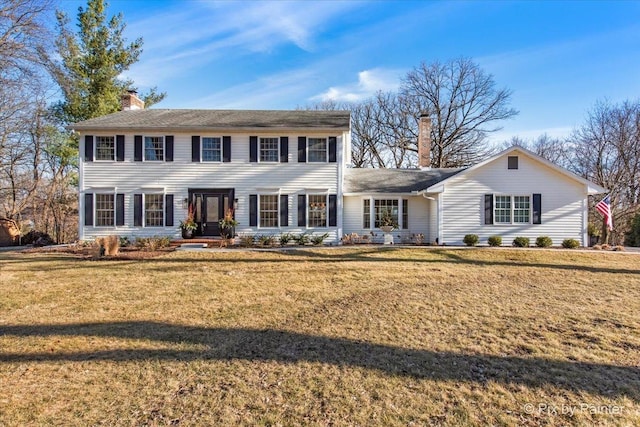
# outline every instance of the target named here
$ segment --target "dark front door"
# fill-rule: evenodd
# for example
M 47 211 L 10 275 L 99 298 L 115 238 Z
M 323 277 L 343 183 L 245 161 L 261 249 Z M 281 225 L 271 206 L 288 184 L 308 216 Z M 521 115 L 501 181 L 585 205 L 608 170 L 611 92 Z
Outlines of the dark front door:
M 190 203 L 193 203 L 195 221 L 199 224 L 195 235 L 208 236 L 220 236 L 219 220 L 224 217 L 225 212 L 230 206 L 229 201 L 233 199 L 234 189 L 190 189 Z
M 219 220 L 224 216 L 224 201 L 223 203 L 224 196 L 220 194 L 203 194 L 202 203 L 202 235 L 209 236 L 220 236 Z

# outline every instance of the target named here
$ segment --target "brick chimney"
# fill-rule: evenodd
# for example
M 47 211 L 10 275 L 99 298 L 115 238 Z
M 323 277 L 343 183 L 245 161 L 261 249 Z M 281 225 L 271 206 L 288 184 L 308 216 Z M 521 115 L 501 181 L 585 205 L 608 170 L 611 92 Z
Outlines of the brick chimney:
M 429 169 L 431 166 L 430 156 L 431 146 L 430 134 L 431 130 L 431 119 L 427 113 L 422 113 L 419 118 L 418 127 L 418 166 L 422 169 Z
M 122 111 L 133 110 L 139 110 L 144 109 L 144 102 L 138 98 L 136 90 L 128 90 L 127 93 L 123 94 L 121 99 L 122 107 Z

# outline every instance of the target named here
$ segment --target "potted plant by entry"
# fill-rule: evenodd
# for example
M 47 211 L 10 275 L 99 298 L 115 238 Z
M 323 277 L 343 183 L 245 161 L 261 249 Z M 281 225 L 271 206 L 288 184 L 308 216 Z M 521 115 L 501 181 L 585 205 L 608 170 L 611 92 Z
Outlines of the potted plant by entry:
M 194 219 L 193 208 L 192 204 L 189 205 L 187 216 L 184 221 L 180 221 L 179 227 L 182 233 L 182 237 L 186 239 L 190 239 L 194 237 L 194 233 L 198 226 Z
M 233 209 L 229 208 L 225 213 L 224 217 L 219 220 L 219 224 L 220 232 L 222 237 L 228 239 L 233 238 L 235 234 L 235 228 L 239 223 L 234 217 L 234 213 Z

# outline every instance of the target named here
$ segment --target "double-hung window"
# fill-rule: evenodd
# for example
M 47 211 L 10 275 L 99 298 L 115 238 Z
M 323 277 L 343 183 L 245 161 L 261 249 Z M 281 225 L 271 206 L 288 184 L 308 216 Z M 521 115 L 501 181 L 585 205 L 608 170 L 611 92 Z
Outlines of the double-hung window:
M 328 207 L 327 200 L 327 195 L 317 195 L 311 194 L 307 196 L 308 210 L 308 227 L 313 228 L 318 228 L 327 227 L 327 211 Z
M 113 161 L 115 158 L 115 138 L 112 136 L 96 136 L 95 141 L 95 160 L 100 161 Z
M 164 161 L 164 136 L 144 136 L 144 155 L 146 161 Z
M 259 162 L 279 162 L 279 138 L 275 137 L 264 138 L 262 136 L 259 140 Z
M 279 218 L 278 200 L 279 196 L 274 194 L 275 195 L 259 195 L 259 226 L 262 228 L 278 228 L 278 216 Z
M 397 199 L 377 199 L 374 201 L 375 219 L 375 227 L 379 228 L 381 225 L 382 218 L 391 217 L 396 224 L 399 224 L 399 216 L 398 218 L 399 211 L 398 206 L 399 204 Z
M 494 212 L 494 221 L 498 224 L 526 224 L 530 223 L 531 215 L 531 207 L 530 196 L 495 195 Z
M 202 137 L 202 161 L 211 162 L 218 162 L 222 161 L 222 145 L 220 137 Z
M 100 227 L 111 227 L 115 225 L 114 219 L 115 217 L 115 207 L 114 194 L 101 194 L 97 193 L 99 194 L 95 194 L 95 226 Z
M 327 162 L 327 138 L 308 138 L 308 162 Z
M 160 227 L 164 226 L 164 194 L 144 194 L 144 215 L 145 223 L 144 223 L 146 227 Z

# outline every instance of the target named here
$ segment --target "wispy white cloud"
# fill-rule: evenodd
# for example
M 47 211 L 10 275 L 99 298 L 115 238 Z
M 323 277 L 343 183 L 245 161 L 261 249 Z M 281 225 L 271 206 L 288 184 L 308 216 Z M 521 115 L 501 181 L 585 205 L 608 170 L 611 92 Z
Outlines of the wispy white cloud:
M 163 80 L 181 75 L 192 69 L 215 61 L 222 57 L 234 57 L 259 53 L 267 53 L 283 45 L 293 45 L 304 51 L 313 51 L 318 36 L 325 30 L 328 23 L 338 15 L 356 7 L 360 7 L 362 3 L 329 1 L 321 2 L 262 1 L 258 2 L 192 2 L 180 3 L 180 8 L 149 16 L 143 20 L 131 23 L 127 33 L 142 35 L 145 42 L 142 61 L 134 66 L 127 75 L 142 85 L 158 84 Z
M 324 92 L 311 98 L 313 101 L 326 101 L 331 100 L 336 101 L 357 102 L 369 98 L 380 91 L 393 91 L 397 89 L 400 83 L 401 70 L 390 70 L 379 68 L 365 70 L 358 73 L 358 81 L 340 86 L 335 86 L 331 87 Z

